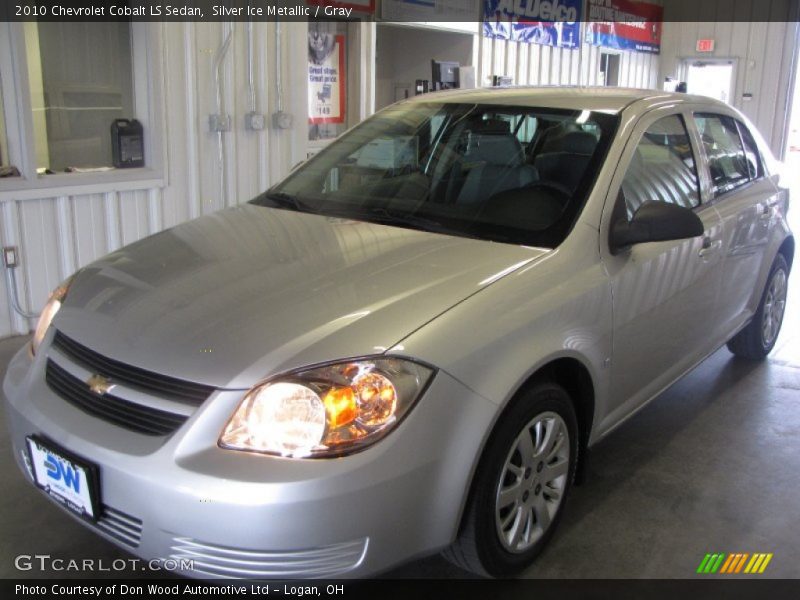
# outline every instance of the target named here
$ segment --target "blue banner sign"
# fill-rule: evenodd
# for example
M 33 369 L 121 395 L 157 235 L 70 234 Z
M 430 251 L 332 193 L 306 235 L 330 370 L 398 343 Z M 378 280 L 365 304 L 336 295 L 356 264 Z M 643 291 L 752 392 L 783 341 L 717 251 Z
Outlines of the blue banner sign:
M 582 0 L 484 0 L 484 18 L 483 27 L 485 36 L 512 41 L 541 44 L 559 47 L 576 48 L 580 43 L 580 28 Z

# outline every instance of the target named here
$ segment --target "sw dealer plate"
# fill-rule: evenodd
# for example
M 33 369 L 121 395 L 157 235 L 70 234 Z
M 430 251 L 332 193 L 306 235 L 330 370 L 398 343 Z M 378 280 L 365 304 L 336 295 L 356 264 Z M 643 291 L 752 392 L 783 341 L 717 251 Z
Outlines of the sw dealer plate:
M 99 503 L 98 493 L 99 489 L 98 468 L 55 445 L 36 436 L 31 436 L 27 438 L 28 449 L 36 485 L 65 507 L 83 518 L 93 522 L 97 520 Z

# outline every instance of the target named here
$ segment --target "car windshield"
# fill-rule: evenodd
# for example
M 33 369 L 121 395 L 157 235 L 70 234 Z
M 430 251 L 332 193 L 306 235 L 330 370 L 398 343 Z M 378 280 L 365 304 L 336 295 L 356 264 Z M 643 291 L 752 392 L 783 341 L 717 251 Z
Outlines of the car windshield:
M 556 247 L 566 236 L 580 212 L 606 154 L 618 120 L 616 115 L 577 110 L 431 102 L 404 102 L 389 107 L 348 132 L 295 171 L 281 183 L 253 200 L 254 204 L 412 228 L 420 230 L 531 246 Z

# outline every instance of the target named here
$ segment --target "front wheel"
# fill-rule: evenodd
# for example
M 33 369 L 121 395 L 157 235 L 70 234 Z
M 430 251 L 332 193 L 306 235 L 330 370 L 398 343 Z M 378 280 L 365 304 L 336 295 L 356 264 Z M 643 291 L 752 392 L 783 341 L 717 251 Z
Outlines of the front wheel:
M 735 356 L 756 360 L 764 359 L 775 345 L 781 326 L 785 310 L 788 285 L 788 267 L 783 254 L 778 254 L 772 266 L 758 307 L 751 322 L 741 331 L 728 342 L 727 347 Z
M 529 565 L 549 541 L 560 519 L 563 505 L 574 478 L 578 449 L 578 436 L 575 412 L 570 398 L 562 387 L 550 382 L 541 382 L 518 396 L 502 416 L 491 436 L 477 470 L 462 527 L 457 540 L 444 554 L 447 559 L 464 569 L 483 576 L 502 577 L 514 575 Z

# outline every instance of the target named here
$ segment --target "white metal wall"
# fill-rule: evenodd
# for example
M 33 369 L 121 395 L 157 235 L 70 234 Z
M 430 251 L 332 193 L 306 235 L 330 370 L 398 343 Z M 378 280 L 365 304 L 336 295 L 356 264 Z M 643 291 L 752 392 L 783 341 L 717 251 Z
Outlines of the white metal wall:
M 770 144 L 774 153 L 780 157 L 785 149 L 792 88 L 797 52 L 799 3 L 795 0 L 717 0 L 699 2 L 695 0 L 672 0 L 665 4 L 660 81 L 668 75 L 685 82 L 683 60 L 691 58 L 736 58 L 735 85 L 732 104 L 750 118 Z M 715 39 L 714 53 L 696 53 L 697 39 Z M 717 21 L 719 14 L 735 17 L 738 21 Z M 752 99 L 744 101 L 743 94 L 752 94 Z M 686 22 L 687 17 L 697 21 Z
M 136 184 L 112 185 L 98 194 L 72 194 L 68 187 L 42 191 L 41 198 L 10 192 L 0 193 L 0 245 L 19 246 L 21 263 L 16 273 L 22 302 L 29 310 L 38 311 L 52 288 L 78 268 L 119 247 L 192 218 L 250 198 L 287 173 L 294 164 L 305 158 L 307 130 L 305 73 L 307 62 L 306 24 L 302 23 L 282 23 L 283 110 L 294 113 L 295 126 L 289 130 L 245 131 L 243 121 L 248 105 L 246 57 L 246 23 L 156 23 L 161 39 L 159 76 L 163 78 L 163 141 L 166 156 L 165 179 L 163 187 L 136 189 Z M 276 108 L 276 23 L 254 23 L 253 36 L 258 109 L 269 116 Z M 224 63 L 223 109 L 234 117 L 233 131 L 223 134 L 224 194 L 220 186 L 218 137 L 208 131 L 208 115 L 216 112 L 212 69 L 214 54 L 231 26 L 235 30 L 232 45 Z M 8 304 L 4 278 L 0 278 L 0 336 L 28 332 L 33 323 L 16 316 Z
M 510 75 L 516 85 L 598 85 L 600 72 L 600 53 L 609 50 L 583 43 L 580 48 L 571 49 L 493 39 L 481 36 L 479 42 L 478 80 L 480 85 L 488 85 L 492 75 Z M 659 55 L 630 52 L 620 52 L 620 70 L 619 85 L 624 87 L 653 88 L 657 86 L 659 67 Z

